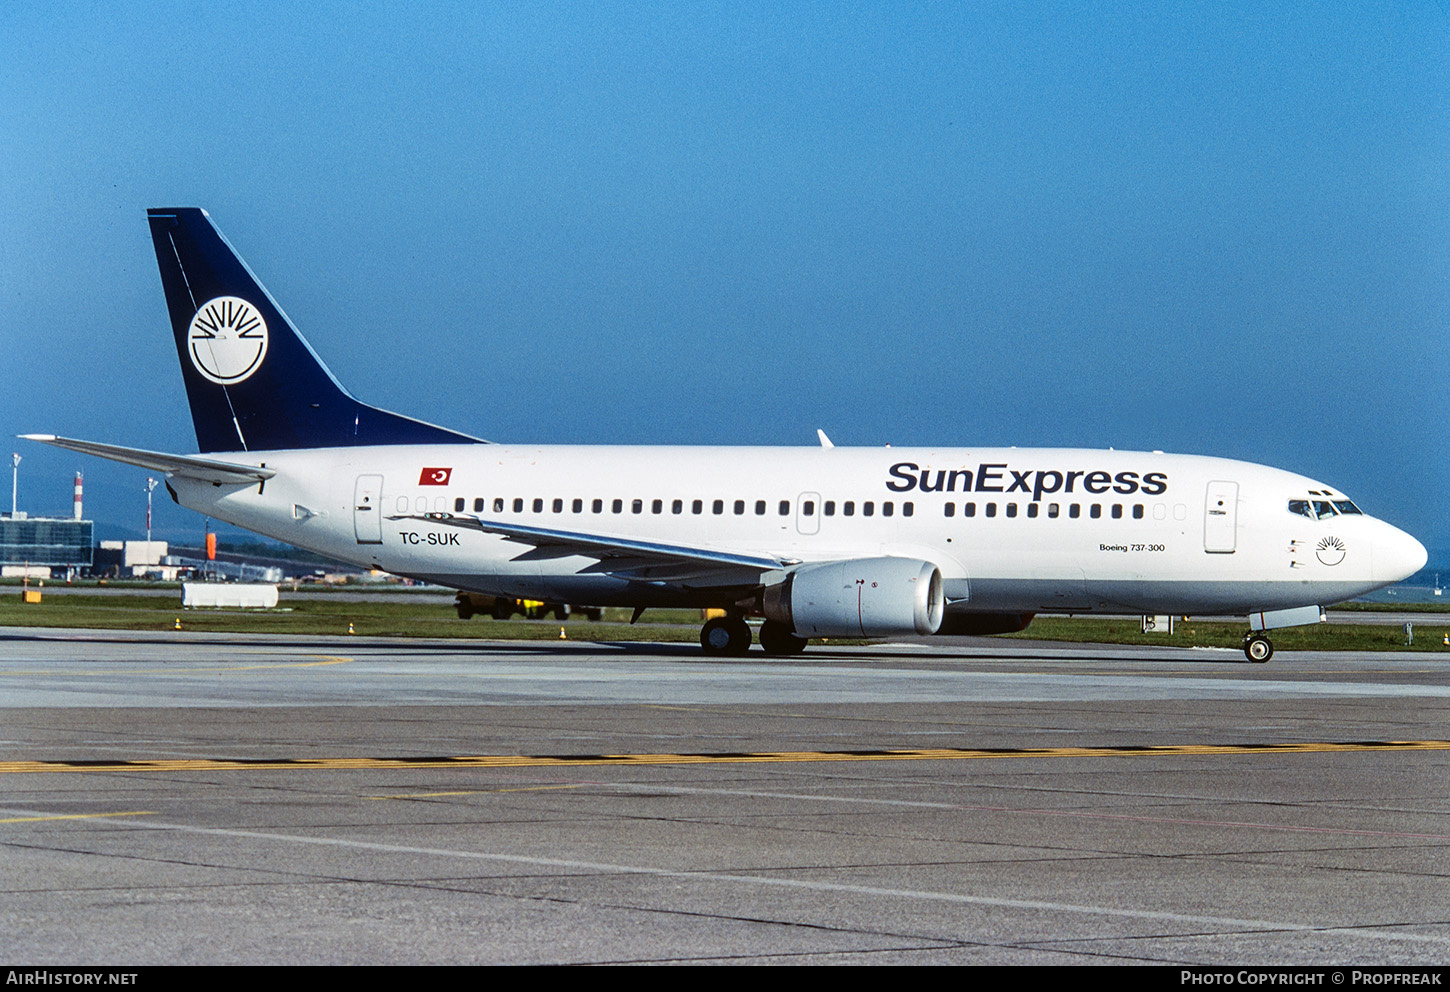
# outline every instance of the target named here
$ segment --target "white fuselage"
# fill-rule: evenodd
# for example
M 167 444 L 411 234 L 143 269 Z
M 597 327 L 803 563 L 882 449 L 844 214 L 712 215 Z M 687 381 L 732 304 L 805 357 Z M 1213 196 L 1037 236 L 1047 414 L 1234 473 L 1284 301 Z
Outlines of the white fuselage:
M 746 586 L 771 581 L 757 571 L 662 569 L 656 574 L 604 574 L 597 558 L 535 550 L 519 540 L 418 518 L 424 513 L 461 513 L 496 522 L 811 562 L 888 556 L 923 559 L 941 568 L 949 612 L 1247 613 L 1337 602 L 1402 579 L 1424 563 L 1424 548 L 1394 526 L 1358 512 L 1314 516 L 1290 511 L 1290 501 L 1346 500 L 1319 482 L 1274 468 L 1213 457 L 1073 449 L 789 448 L 549 446 L 482 444 L 366 447 L 215 454 L 215 458 L 277 470 L 264 484 L 218 486 L 174 476 L 170 484 L 188 508 L 337 559 L 467 590 L 592 605 L 726 605 Z M 424 469 L 446 470 L 446 484 L 424 485 Z

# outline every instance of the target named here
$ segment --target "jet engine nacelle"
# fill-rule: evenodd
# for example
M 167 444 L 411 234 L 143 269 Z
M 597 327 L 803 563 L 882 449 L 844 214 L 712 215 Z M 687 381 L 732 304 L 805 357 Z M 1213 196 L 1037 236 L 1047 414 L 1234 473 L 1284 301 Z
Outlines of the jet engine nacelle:
M 765 589 L 762 608 L 766 618 L 785 625 L 801 637 L 874 637 L 901 634 L 933 635 L 941 626 L 945 604 L 941 571 L 932 563 L 915 559 L 883 557 L 802 566 L 789 574 L 783 582 Z

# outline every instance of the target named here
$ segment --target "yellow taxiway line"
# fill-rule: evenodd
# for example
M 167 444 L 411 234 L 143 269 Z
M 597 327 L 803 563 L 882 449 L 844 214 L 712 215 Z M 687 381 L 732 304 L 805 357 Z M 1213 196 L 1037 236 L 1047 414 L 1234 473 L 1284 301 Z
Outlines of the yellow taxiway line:
M 36 822 L 66 820 L 72 820 L 155 815 L 154 811 L 131 811 L 123 812 L 83 814 L 48 815 L 17 817 L 0 819 L 0 824 L 6 824 Z
M 567 755 L 494 755 L 307 758 L 281 759 L 185 759 L 0 761 L 0 774 L 40 773 L 259 770 L 355 770 L 618 766 L 756 763 L 777 763 L 1042 758 L 1151 757 L 1429 750 L 1450 749 L 1450 740 L 1421 740 L 1417 741 L 1368 741 L 1211 745 L 1166 745 L 1093 747 L 961 749 L 953 748 L 809 751 Z

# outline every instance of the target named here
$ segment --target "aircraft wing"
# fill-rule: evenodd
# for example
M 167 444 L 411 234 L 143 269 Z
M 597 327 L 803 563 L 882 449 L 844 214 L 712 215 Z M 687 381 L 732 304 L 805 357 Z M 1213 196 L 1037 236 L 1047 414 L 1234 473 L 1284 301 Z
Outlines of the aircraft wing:
M 503 535 L 504 539 L 530 545 L 534 548 L 520 555 L 519 560 L 576 556 L 595 558 L 599 563 L 585 571 L 618 574 L 649 574 L 651 578 L 681 580 L 725 568 L 750 569 L 758 572 L 785 568 L 798 564 L 801 560 L 771 555 L 744 554 L 716 549 L 677 545 L 489 520 L 468 514 L 425 513 L 390 516 L 392 520 L 409 519 Z
M 27 434 L 20 437 L 79 452 L 187 478 L 219 484 L 247 484 L 263 481 L 277 475 L 274 469 L 248 465 L 242 465 L 196 456 L 185 456 L 66 438 L 45 434 Z

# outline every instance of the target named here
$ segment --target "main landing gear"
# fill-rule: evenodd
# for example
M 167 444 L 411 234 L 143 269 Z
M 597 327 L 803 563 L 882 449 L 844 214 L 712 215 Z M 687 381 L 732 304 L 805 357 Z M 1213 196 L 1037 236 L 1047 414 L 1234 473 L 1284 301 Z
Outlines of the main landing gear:
M 1273 656 L 1273 647 L 1268 637 L 1261 633 L 1254 632 L 1245 635 L 1243 643 L 1243 649 L 1248 661 L 1255 663 L 1265 663 Z
M 801 653 L 806 647 L 808 640 L 798 636 L 785 625 L 768 619 L 760 628 L 759 638 L 762 649 L 769 655 L 791 655 Z
M 741 616 L 714 617 L 703 626 L 700 637 L 702 647 L 707 655 L 726 656 L 744 656 L 752 643 L 752 631 Z M 807 646 L 807 639 L 798 636 L 783 624 L 773 621 L 767 621 L 760 627 L 759 640 L 762 648 L 767 655 L 790 655 L 800 653 Z
M 705 623 L 701 631 L 700 639 L 703 650 L 707 655 L 728 656 L 744 656 L 751 645 L 752 637 L 750 629 L 742 617 L 736 616 L 714 617 Z

